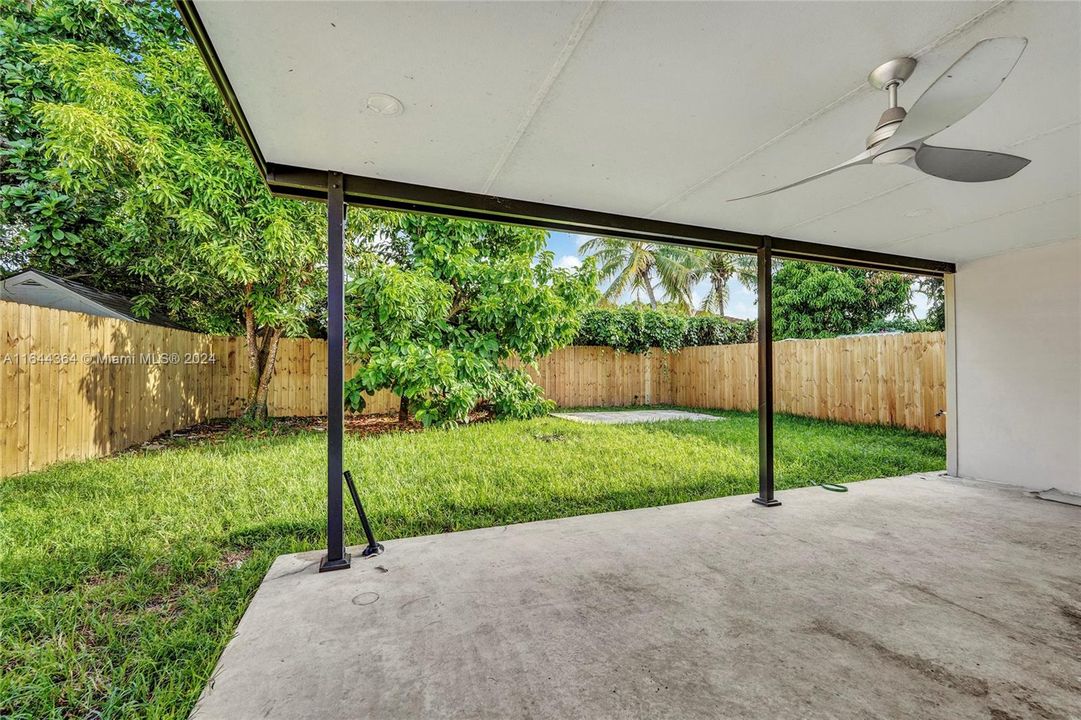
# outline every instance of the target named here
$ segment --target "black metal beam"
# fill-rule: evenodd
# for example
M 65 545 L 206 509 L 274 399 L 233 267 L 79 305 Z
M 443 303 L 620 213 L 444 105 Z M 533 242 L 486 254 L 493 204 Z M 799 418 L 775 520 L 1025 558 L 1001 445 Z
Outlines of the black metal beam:
M 537 227 L 556 231 L 617 237 L 744 253 L 756 253 L 763 244 L 761 235 L 499 197 L 345 174 L 345 199 L 350 205 L 372 207 Z M 772 238 L 774 257 L 849 266 L 938 276 L 955 270 L 953 263 L 841 247 L 782 238 Z M 317 200 L 326 197 L 324 172 L 269 163 L 266 170 L 266 180 L 272 192 L 282 196 Z
M 344 200 L 344 185 L 341 173 L 331 172 L 327 174 L 328 267 L 327 378 L 327 442 L 328 452 L 327 475 L 327 552 L 320 564 L 319 572 L 350 568 L 350 555 L 345 552 L 343 508 L 344 372 L 344 228 L 346 208 Z
M 782 503 L 774 496 L 774 388 L 772 304 L 772 239 L 763 237 L 763 242 L 757 253 L 758 319 L 757 333 L 758 367 L 758 410 L 759 494 L 752 502 L 768 507 L 778 506 Z

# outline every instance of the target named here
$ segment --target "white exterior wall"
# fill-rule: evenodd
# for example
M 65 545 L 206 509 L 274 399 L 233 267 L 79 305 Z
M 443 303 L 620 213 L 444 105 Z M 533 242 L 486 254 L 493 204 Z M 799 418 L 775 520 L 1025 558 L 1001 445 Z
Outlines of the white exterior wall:
M 957 435 L 950 440 L 950 470 L 958 475 L 1042 489 L 1053 487 L 1081 495 L 1081 239 L 1004 254 L 959 265 L 953 281 L 954 325 L 951 334 L 956 355 L 955 407 L 950 408 Z

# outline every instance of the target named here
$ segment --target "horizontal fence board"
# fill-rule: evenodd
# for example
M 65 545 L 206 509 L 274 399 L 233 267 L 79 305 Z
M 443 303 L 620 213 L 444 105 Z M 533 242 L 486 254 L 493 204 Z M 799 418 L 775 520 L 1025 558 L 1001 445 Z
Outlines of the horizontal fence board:
M 245 338 L 214 336 L 0 301 L 0 477 L 31 471 L 58 461 L 100 457 L 212 418 L 239 416 L 250 384 Z M 945 337 L 941 332 L 775 342 L 775 405 L 776 411 L 843 422 L 891 425 L 945 434 Z M 567 347 L 527 365 L 513 359 L 507 365 L 522 367 L 560 407 L 604 407 L 658 404 L 751 411 L 757 407 L 757 365 L 755 344 L 691 347 L 675 352 L 624 353 L 605 347 Z M 272 416 L 324 416 L 326 412 L 326 340 L 299 338 L 282 340 L 268 399 Z M 387 390 L 368 397 L 364 413 L 394 413 L 400 400 Z M 356 369 L 347 364 L 346 378 Z

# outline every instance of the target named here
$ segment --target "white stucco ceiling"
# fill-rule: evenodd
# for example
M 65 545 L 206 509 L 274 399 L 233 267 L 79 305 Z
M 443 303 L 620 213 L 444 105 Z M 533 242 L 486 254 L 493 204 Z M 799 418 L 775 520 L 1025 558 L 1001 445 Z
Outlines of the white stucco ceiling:
M 1081 236 L 1081 3 L 986 3 L 982 2 L 777 3 L 245 2 L 198 0 L 197 9 L 267 161 L 521 199 L 957 262 Z M 1009 152 L 1033 161 L 1010 180 L 979 184 L 952 183 L 897 166 L 864 166 L 771 196 L 734 203 L 726 200 L 804 177 L 857 154 L 885 106 L 886 96 L 865 84 L 867 72 L 890 57 L 912 55 L 920 64 L 900 94 L 906 107 L 955 60 L 980 39 L 1003 35 L 1025 35 L 1029 47 L 1000 91 L 962 122 L 935 136 L 933 144 Z M 404 113 L 389 118 L 365 109 L 372 93 L 388 93 L 404 103 Z

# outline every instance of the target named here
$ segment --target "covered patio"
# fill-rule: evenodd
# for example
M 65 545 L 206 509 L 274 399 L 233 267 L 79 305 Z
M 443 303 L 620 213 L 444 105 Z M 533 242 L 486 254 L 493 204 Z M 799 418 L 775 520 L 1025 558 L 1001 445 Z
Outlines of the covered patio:
M 319 717 L 422 718 L 604 718 L 637 717 L 706 718 L 1069 718 L 1081 714 L 1081 543 L 1077 507 L 1034 499 L 1020 489 L 930 475 L 858 482 L 844 495 L 811 488 L 788 491 L 783 512 L 754 512 L 746 496 L 386 542 L 386 554 L 347 572 L 319 574 L 319 553 L 281 556 L 269 571 L 193 715 L 194 720 Z
M 271 192 L 327 203 L 329 242 L 327 552 L 278 558 L 226 650 L 194 717 L 709 717 L 1068 718 L 1081 714 L 1081 515 L 1071 499 L 1081 493 L 1081 5 L 1074 3 L 233 3 L 181 0 L 177 4 Z M 343 527 L 342 400 L 345 225 L 350 205 L 528 225 L 556 231 L 754 254 L 757 258 L 759 493 L 744 497 L 387 542 L 383 555 L 347 551 Z M 780 258 L 944 277 L 947 345 L 947 475 L 868 480 L 844 495 L 811 488 L 776 494 L 774 485 L 772 267 Z M 1045 502 L 1026 493 L 1053 487 L 1067 503 Z

